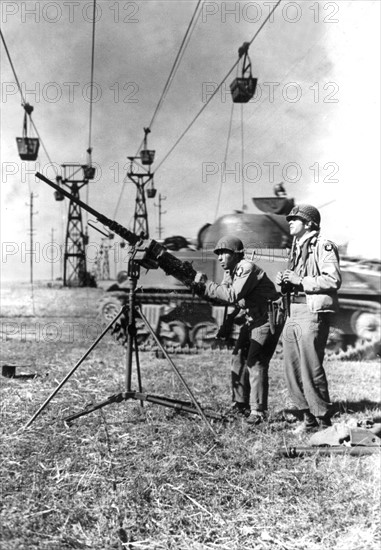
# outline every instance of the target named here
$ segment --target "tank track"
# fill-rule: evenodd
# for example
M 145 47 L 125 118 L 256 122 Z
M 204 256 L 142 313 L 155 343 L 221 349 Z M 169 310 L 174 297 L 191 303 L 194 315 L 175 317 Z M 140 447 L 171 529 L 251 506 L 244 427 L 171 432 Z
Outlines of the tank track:
M 343 350 L 337 353 L 332 353 L 326 355 L 325 359 L 329 361 L 337 360 L 342 361 L 360 361 L 374 359 L 378 356 L 380 356 L 380 343 L 376 343 L 365 341 L 358 341 L 355 346 L 349 346 L 345 351 Z
M 380 355 L 380 343 L 376 344 L 365 341 L 359 341 L 356 345 L 348 347 L 345 351 L 341 350 L 336 353 L 327 353 L 325 357 L 325 361 L 361 361 L 374 359 Z M 210 350 L 214 352 L 219 351 L 224 352 L 232 349 L 232 345 L 218 343 L 218 345 L 205 345 L 201 347 L 194 347 L 187 345 L 183 346 L 177 345 L 170 345 L 162 344 L 165 350 L 170 354 L 189 355 L 195 355 Z M 112 332 L 112 338 L 119 344 L 125 346 L 127 341 L 126 332 L 121 323 L 117 323 Z M 139 351 L 153 352 L 157 354 L 161 353 L 160 347 L 150 338 L 139 345 Z M 282 357 L 281 351 L 276 355 L 277 359 Z
M 333 351 L 326 350 L 325 361 L 361 361 L 373 359 L 380 356 L 381 348 L 381 343 L 358 338 L 356 342 L 344 349 L 340 348 Z M 232 342 L 217 341 L 209 338 L 209 341 L 201 342 L 195 345 L 188 342 L 184 343 L 170 341 L 165 342 L 165 336 L 161 341 L 164 348 L 168 353 L 177 354 L 196 355 L 207 350 L 211 350 L 215 351 L 217 347 L 222 351 L 228 350 L 232 348 Z M 151 352 L 158 354 L 162 353 L 152 337 L 143 334 L 144 330 L 142 326 L 142 321 L 137 320 L 137 327 L 138 331 L 137 335 L 139 350 Z M 127 342 L 127 320 L 123 315 L 114 325 L 111 330 L 111 336 L 120 345 L 125 346 Z M 277 359 L 282 357 L 281 345 L 280 344 L 276 355 Z M 116 305 L 119 306 L 120 302 L 115 296 L 113 299 Z M 112 310 L 112 315 L 116 312 Z M 111 296 L 106 298 L 110 300 Z

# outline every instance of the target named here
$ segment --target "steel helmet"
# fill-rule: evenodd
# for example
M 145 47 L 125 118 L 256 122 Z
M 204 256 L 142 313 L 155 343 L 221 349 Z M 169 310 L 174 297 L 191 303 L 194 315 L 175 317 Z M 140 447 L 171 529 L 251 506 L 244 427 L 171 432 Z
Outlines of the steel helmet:
M 214 249 L 214 253 L 217 254 L 222 250 L 226 250 L 230 251 L 234 253 L 244 253 L 244 246 L 242 242 L 238 237 L 232 236 L 225 236 L 220 238 L 216 245 Z
M 308 222 L 313 222 L 318 228 L 320 225 L 321 217 L 318 209 L 311 205 L 307 204 L 301 204 L 294 206 L 290 212 L 286 217 L 287 221 L 289 221 L 295 217 L 300 218 Z

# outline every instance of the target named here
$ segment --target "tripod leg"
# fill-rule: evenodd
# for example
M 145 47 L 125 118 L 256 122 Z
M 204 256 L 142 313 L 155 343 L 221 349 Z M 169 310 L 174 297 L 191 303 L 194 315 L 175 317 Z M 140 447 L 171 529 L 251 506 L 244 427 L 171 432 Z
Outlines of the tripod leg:
M 139 314 L 145 325 L 153 337 L 155 341 L 174 370 L 181 382 L 184 386 L 195 406 L 198 412 L 204 421 L 208 428 L 213 434 L 215 436 L 217 436 L 216 432 L 215 432 L 204 413 L 197 401 L 190 388 L 181 374 L 161 343 L 147 319 L 144 315 L 141 308 L 138 307 Z
M 23 429 L 25 429 L 30 426 L 30 425 L 45 408 L 62 387 L 87 357 L 105 335 L 111 327 L 122 314 L 125 310 L 125 307 L 122 307 L 118 314 L 115 317 L 109 324 L 102 333 L 95 341 L 76 364 L 70 372 L 66 376 L 52 393 L 41 406 L 24 427 Z
M 141 372 L 140 367 L 139 352 L 137 339 L 137 335 L 136 333 L 134 338 L 135 354 L 136 368 L 137 372 L 138 384 L 139 392 L 142 393 L 142 392 Z M 140 402 L 141 407 L 144 407 L 144 403 L 141 399 Z

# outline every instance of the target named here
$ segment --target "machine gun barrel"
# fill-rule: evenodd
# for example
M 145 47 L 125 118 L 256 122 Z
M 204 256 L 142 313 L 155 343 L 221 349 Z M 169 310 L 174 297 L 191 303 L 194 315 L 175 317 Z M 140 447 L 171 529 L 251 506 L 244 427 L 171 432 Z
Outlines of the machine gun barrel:
M 70 200 L 98 219 L 102 224 L 109 228 L 125 240 L 131 245 L 137 244 L 141 239 L 141 238 L 118 223 L 108 218 L 91 207 L 61 187 L 50 180 L 40 173 L 36 171 L 36 176 L 43 181 Z
M 92 215 L 105 226 L 133 246 L 137 248 L 138 254 L 136 254 L 134 259 L 138 259 L 140 264 L 144 267 L 148 269 L 156 268 L 160 267 L 167 275 L 173 276 L 185 285 L 191 288 L 199 296 L 204 297 L 203 287 L 200 283 L 196 284 L 193 283 L 196 273 L 190 262 L 183 262 L 168 252 L 165 247 L 153 239 L 145 240 L 115 221 L 108 218 L 44 176 L 40 173 L 36 172 L 37 177 Z
M 286 447 L 278 451 L 278 456 L 281 457 L 293 458 L 302 457 L 308 455 L 323 455 L 344 454 L 354 456 L 362 456 L 364 455 L 380 453 L 380 448 L 371 446 L 348 446 L 341 445 L 337 446 L 312 446 Z

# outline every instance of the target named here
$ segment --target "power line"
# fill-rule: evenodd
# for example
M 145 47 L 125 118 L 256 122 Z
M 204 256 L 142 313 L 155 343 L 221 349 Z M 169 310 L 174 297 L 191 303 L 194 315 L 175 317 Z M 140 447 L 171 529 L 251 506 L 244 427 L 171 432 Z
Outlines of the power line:
M 167 159 L 180 142 L 196 121 L 209 104 L 214 97 L 220 89 L 222 85 L 225 81 L 230 75 L 238 64 L 241 58 L 238 59 L 231 68 L 220 83 L 200 110 L 194 118 L 189 124 L 176 141 L 175 143 L 161 161 L 156 168 L 155 172 L 157 172 L 162 165 Z M 251 45 L 259 34 L 265 25 L 272 16 L 282 0 L 278 0 L 278 1 L 263 22 L 248 44 Z

